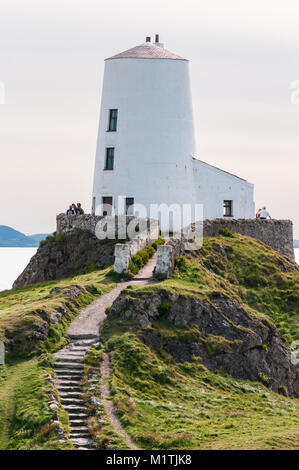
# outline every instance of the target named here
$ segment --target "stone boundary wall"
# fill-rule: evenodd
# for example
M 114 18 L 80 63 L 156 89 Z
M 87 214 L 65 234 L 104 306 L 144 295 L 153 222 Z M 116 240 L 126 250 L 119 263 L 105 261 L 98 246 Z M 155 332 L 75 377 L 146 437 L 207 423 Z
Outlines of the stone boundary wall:
M 269 219 L 265 220 L 255 219 L 217 219 L 213 220 L 205 220 L 203 227 L 203 236 L 206 237 L 214 236 L 218 235 L 221 229 L 227 229 L 231 231 L 257 239 L 261 241 L 289 259 L 293 261 L 295 260 L 293 242 L 293 223 L 289 220 L 281 220 Z
M 293 233 L 293 223 L 289 220 L 279 220 L 271 219 L 267 220 L 253 219 L 230 219 L 220 218 L 222 219 L 206 220 L 203 223 L 203 236 L 206 237 L 218 235 L 220 230 L 225 228 L 231 231 L 257 239 L 261 241 L 294 262 Z M 97 223 L 103 219 L 103 216 L 96 216 L 88 214 L 76 216 L 67 216 L 64 214 L 57 215 L 57 234 L 68 234 L 77 229 L 90 232 L 94 234 Z M 118 221 L 125 220 L 126 226 L 135 219 L 138 220 L 135 216 L 110 216 L 108 218 L 115 219 L 117 229 Z M 148 230 L 153 221 L 147 218 Z M 116 238 L 118 238 L 118 233 L 116 229 Z M 152 240 L 158 238 L 153 235 Z
M 173 274 L 175 263 L 175 259 L 183 254 L 184 254 L 184 241 L 178 239 L 172 238 L 164 245 L 159 245 L 157 251 L 157 256 L 156 265 L 155 276 L 159 277 L 159 275 L 165 276 L 166 278 L 170 278 Z
M 96 216 L 88 214 L 80 215 L 72 215 L 68 216 L 64 214 L 59 214 L 56 219 L 57 224 L 56 231 L 56 235 L 68 235 L 77 230 L 86 231 L 96 235 L 96 231 L 97 224 L 105 219 L 108 225 L 111 223 L 111 228 L 107 233 L 107 237 L 117 240 L 127 240 L 126 233 L 129 223 L 133 228 L 134 238 L 123 243 L 116 243 L 114 255 L 115 253 L 114 271 L 118 273 L 123 273 L 128 271 L 130 261 L 132 256 L 146 246 L 152 244 L 159 236 L 160 228 L 158 220 L 141 218 L 133 216 Z M 136 233 L 134 228 L 139 225 L 139 229 Z M 127 228 L 124 230 L 117 225 Z M 110 231 L 112 228 L 112 238 Z
M 118 243 L 115 245 L 115 249 L 114 253 L 115 257 L 114 264 L 114 272 L 121 274 L 129 271 L 129 264 L 131 260 L 131 257 L 146 246 L 152 244 L 154 240 L 150 238 L 137 238 L 133 240 L 126 243 Z
M 157 220 L 146 218 L 140 218 L 133 216 L 128 216 L 124 215 L 118 216 L 97 216 L 89 214 L 79 215 L 71 215 L 59 214 L 56 218 L 56 235 L 68 235 L 77 230 L 87 231 L 95 235 L 97 224 L 105 219 L 108 225 L 111 224 L 111 227 L 115 227 L 115 233 L 113 229 L 113 235 L 115 235 L 115 239 L 126 239 L 126 233 L 122 234 L 121 226 L 128 228 L 128 225 L 132 223 L 134 226 L 139 224 L 142 229 L 139 233 L 135 232 L 138 238 L 149 237 L 154 241 L 159 237 L 159 224 Z
M 79 215 L 71 215 L 59 214 L 56 218 L 56 235 L 66 235 L 71 233 L 76 230 L 80 230 L 89 232 L 95 234 L 97 224 L 103 220 L 105 216 L 97 216 L 89 214 Z M 138 219 L 133 216 L 106 216 L 106 219 L 114 222 L 116 229 L 116 238 L 118 238 L 118 222 L 123 222 L 125 220 L 126 226 L 135 219 Z

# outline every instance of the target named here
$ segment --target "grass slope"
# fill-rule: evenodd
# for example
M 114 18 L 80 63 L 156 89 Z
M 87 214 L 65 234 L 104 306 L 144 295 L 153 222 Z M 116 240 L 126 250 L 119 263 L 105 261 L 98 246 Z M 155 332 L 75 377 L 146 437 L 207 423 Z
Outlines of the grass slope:
M 49 396 L 49 377 L 53 376 L 53 371 L 51 367 L 51 352 L 57 350 L 66 343 L 65 332 L 71 321 L 78 313 L 80 309 L 104 293 L 109 291 L 114 285 L 109 268 L 68 279 L 32 285 L 27 287 L 14 289 L 0 293 L 0 339 L 11 347 L 11 352 L 7 354 L 5 366 L 0 366 L 0 450 L 9 449 L 25 450 L 30 449 L 38 450 L 69 449 L 73 447 L 69 440 L 64 443 L 58 442 L 53 415 L 48 407 Z M 37 341 L 29 340 L 32 334 L 37 331 L 43 322 L 49 323 L 49 338 L 45 341 Z M 58 324 L 51 324 L 49 315 L 58 308 L 64 308 L 66 313 Z M 70 286 L 79 286 L 82 290 L 81 296 L 71 300 L 68 293 Z M 68 427 L 67 417 L 64 411 L 60 408 L 58 412 L 59 419 L 66 432 Z M 17 341 L 17 347 L 13 344 Z M 40 354 L 45 352 L 50 354 Z
M 14 363 L 4 368 L 0 368 L 0 450 L 28 450 L 63 449 L 72 448 L 71 444 L 67 442 L 63 444 L 58 441 L 52 416 L 48 406 L 48 397 L 49 387 L 46 374 L 35 359 Z
M 136 323 L 115 318 L 106 323 L 101 336 L 101 344 L 98 350 L 93 349 L 86 359 L 85 376 L 83 382 L 87 402 L 93 396 L 100 396 L 100 386 L 95 386 L 91 392 L 87 376 L 99 367 L 104 349 L 110 352 L 112 371 L 110 382 L 113 400 L 123 427 L 141 449 L 298 449 L 299 401 L 271 392 L 261 384 L 232 378 L 220 371 L 210 372 L 196 359 L 189 363 L 178 364 L 166 352 L 154 350 L 146 340 L 146 329 L 136 327 Z M 0 293 L 0 338 L 9 343 L 16 339 L 22 344 L 30 344 L 22 351 L 20 347 L 7 356 L 7 366 L 0 366 L 0 449 L 61 449 L 54 430 L 53 421 L 47 406 L 49 387 L 46 376 L 52 373 L 49 365 L 37 360 L 36 356 L 45 351 L 55 351 L 65 343 L 66 328 L 82 307 L 113 287 L 115 279 L 108 268 L 57 282 L 49 282 Z M 239 235 L 207 238 L 201 251 L 178 260 L 175 275 L 172 279 L 146 287 L 132 287 L 126 291 L 131 296 L 154 295 L 161 292 L 178 293 L 183 296 L 207 299 L 212 293 L 223 292 L 239 301 L 252 314 L 257 315 L 275 323 L 290 344 L 297 338 L 299 268 L 259 242 Z M 98 410 L 90 409 L 89 426 L 99 448 L 126 448 L 125 444 L 112 428 L 100 403 Z M 174 337 L 190 337 L 197 334 L 192 325 L 178 328 L 160 320 L 151 326 L 161 334 Z M 44 321 L 49 325 L 49 338 L 45 341 L 28 342 L 28 337 L 39 329 Z M 67 311 L 59 324 L 50 324 L 51 313 L 60 307 Z M 66 293 L 70 286 L 78 286 L 82 289 L 81 296 L 72 300 Z M 67 430 L 67 421 L 60 409 L 60 418 Z M 71 448 L 67 440 L 63 448 Z
M 62 347 L 65 341 L 64 334 L 72 319 L 78 314 L 79 310 L 101 295 L 107 292 L 115 285 L 111 273 L 111 268 L 101 271 L 96 271 L 60 281 L 55 281 L 40 283 L 25 287 L 0 292 L 0 340 L 4 341 L 7 347 L 12 350 L 14 355 L 18 355 L 22 358 L 47 350 L 54 351 Z M 61 309 L 65 312 L 59 324 L 51 323 L 51 314 Z M 82 290 L 81 295 L 77 298 L 71 299 L 68 291 L 70 286 L 77 287 Z M 39 332 L 49 327 L 48 337 L 47 341 L 39 341 L 35 332 Z
M 232 378 L 224 374 L 210 372 L 197 362 L 176 364 L 170 356 L 157 354 L 150 348 L 135 334 L 129 332 L 118 336 L 114 334 L 109 340 L 107 346 L 111 353 L 113 373 L 110 384 L 112 390 L 114 403 L 123 426 L 141 449 L 294 449 L 298 447 L 298 417 L 299 407 L 298 400 L 289 399 L 271 392 L 262 385 Z M 106 432 L 106 427 L 101 425 L 96 433 L 105 437 L 104 445 L 111 445 Z
M 90 360 L 100 359 L 103 350 L 110 351 L 112 370 L 110 382 L 114 403 L 123 426 L 141 449 L 295 449 L 299 447 L 299 401 L 273 393 L 261 384 L 233 378 L 220 371 L 209 371 L 196 358 L 190 363 L 177 364 L 164 350 L 155 351 L 146 338 L 148 329 L 142 329 L 132 320 L 126 320 L 125 314 L 121 319 L 117 316 L 109 318 L 102 332 L 100 350 L 90 352 Z M 177 260 L 177 267 L 174 278 L 155 285 L 144 287 L 130 287 L 126 292 L 129 297 L 170 293 L 207 300 L 211 294 L 222 292 L 239 301 L 250 314 L 275 323 L 290 344 L 299 337 L 297 329 L 299 312 L 298 294 L 299 290 L 299 268 L 260 242 L 236 234 L 232 236 L 220 236 L 207 239 L 201 251 Z M 164 321 L 155 321 L 151 328 L 163 336 L 190 339 L 199 333 L 193 325 L 176 327 Z M 113 445 L 113 436 L 109 442 L 105 426 L 99 425 L 92 431 L 97 434 L 100 449 Z M 167 309 L 167 305 L 160 305 L 161 310 Z M 211 348 L 218 346 L 211 343 Z

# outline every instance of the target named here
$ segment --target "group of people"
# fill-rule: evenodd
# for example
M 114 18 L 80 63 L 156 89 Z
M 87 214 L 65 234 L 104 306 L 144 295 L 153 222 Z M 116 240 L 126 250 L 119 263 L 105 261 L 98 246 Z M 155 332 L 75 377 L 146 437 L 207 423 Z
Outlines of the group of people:
M 258 212 L 256 214 L 256 219 L 266 220 L 267 219 L 271 219 L 270 213 L 269 212 L 266 208 L 265 206 L 258 210 Z
M 81 205 L 81 203 L 77 203 L 77 205 L 73 203 L 74 204 L 71 204 L 66 212 L 66 215 L 83 215 L 84 213 L 84 211 Z
M 84 211 L 81 205 L 81 203 L 77 203 L 77 205 L 73 203 L 74 204 L 71 204 L 66 212 L 66 215 L 83 215 L 84 213 Z M 267 218 L 271 219 L 270 213 L 269 212 L 266 208 L 266 206 L 264 206 L 257 211 L 256 215 L 256 219 L 266 220 Z

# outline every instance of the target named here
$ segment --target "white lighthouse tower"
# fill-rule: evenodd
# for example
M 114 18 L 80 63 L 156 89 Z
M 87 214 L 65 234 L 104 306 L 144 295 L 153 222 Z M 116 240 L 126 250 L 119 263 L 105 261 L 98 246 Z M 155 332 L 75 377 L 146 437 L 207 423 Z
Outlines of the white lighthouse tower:
M 141 203 L 149 210 L 150 204 L 176 204 L 192 203 L 194 199 L 192 172 L 192 158 L 196 155 L 192 106 L 190 89 L 188 61 L 164 49 L 157 34 L 154 45 L 147 37 L 148 42 L 105 60 L 105 68 L 95 168 L 93 196 L 93 207 L 96 214 L 102 215 L 100 211 L 119 215 L 131 212 Z
M 142 217 L 154 215 L 149 212 L 152 205 L 167 205 L 204 204 L 204 217 L 253 217 L 253 187 L 244 180 L 202 162 L 197 158 L 194 131 L 193 114 L 189 75 L 189 61 L 164 49 L 157 34 L 153 44 L 148 36 L 143 44 L 106 59 L 95 165 L 92 212 L 97 215 L 112 215 L 135 214 Z M 148 214 L 140 213 L 140 205 L 146 208 Z

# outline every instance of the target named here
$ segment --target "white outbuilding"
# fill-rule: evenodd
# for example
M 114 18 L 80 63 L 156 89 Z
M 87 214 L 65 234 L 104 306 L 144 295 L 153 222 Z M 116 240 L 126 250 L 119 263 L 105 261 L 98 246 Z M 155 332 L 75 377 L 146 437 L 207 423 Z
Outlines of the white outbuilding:
M 242 218 L 254 218 L 253 185 L 245 180 L 208 164 L 198 159 L 195 140 L 192 103 L 189 75 L 189 61 L 164 49 L 156 34 L 155 43 L 151 43 L 149 37 L 143 44 L 106 59 L 103 86 L 94 177 L 92 212 L 97 215 L 110 215 L 135 214 L 143 217 L 155 216 L 150 211 L 151 205 L 181 206 L 203 204 L 203 219 L 213 219 L 221 217 Z M 143 213 L 140 204 L 146 209 L 147 214 Z M 162 221 L 162 228 L 166 229 L 166 223 Z

